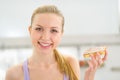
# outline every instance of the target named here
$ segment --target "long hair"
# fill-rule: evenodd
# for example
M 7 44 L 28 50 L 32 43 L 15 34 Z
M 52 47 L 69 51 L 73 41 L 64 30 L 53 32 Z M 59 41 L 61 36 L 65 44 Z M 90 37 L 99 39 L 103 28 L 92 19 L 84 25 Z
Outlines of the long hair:
M 58 66 L 61 72 L 65 74 L 69 77 L 69 80 L 78 80 L 78 79 L 73 70 L 71 66 L 67 60 L 66 60 L 64 56 L 62 56 L 55 48 L 54 52 L 56 60 L 58 64 Z

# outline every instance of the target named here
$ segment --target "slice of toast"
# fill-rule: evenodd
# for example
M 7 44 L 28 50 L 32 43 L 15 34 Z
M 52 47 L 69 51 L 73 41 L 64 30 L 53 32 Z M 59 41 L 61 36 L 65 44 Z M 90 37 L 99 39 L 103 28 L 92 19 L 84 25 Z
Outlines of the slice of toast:
M 95 57 L 98 52 L 101 56 L 101 58 L 103 58 L 105 54 L 106 47 L 94 47 L 96 48 L 91 48 L 85 51 L 83 55 L 85 59 L 86 60 L 87 60 L 91 59 L 90 55 L 93 54 Z

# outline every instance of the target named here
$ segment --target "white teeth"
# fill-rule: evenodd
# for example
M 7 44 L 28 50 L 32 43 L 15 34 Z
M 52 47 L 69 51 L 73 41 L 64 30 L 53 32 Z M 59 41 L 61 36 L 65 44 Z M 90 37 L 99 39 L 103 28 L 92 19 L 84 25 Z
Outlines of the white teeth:
M 51 44 L 43 43 L 39 43 L 43 46 L 49 46 Z

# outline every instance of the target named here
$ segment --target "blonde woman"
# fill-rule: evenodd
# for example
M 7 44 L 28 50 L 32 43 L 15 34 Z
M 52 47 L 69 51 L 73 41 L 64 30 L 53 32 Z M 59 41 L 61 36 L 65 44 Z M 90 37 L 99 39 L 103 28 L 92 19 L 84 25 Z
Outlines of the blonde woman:
M 64 28 L 64 18 L 60 11 L 58 10 L 56 6 L 52 5 L 44 5 L 46 6 L 39 7 L 35 10 L 31 18 L 31 25 L 30 25 L 28 30 L 29 30 L 30 37 L 33 45 L 33 53 L 31 57 L 30 57 L 22 64 L 9 68 L 6 74 L 6 80 L 80 80 L 80 69 L 78 61 L 74 58 L 70 56 L 65 56 L 59 53 L 56 48 L 60 42 L 62 36 L 64 31 L 63 26 Z M 88 62 L 89 66 L 89 67 L 86 71 L 85 76 L 85 80 L 94 80 L 94 76 L 97 68 L 100 66 L 100 62 L 104 62 L 105 58 L 104 60 L 101 60 L 99 53 L 97 56 L 97 61 L 91 54 L 91 58 L 93 58 Z

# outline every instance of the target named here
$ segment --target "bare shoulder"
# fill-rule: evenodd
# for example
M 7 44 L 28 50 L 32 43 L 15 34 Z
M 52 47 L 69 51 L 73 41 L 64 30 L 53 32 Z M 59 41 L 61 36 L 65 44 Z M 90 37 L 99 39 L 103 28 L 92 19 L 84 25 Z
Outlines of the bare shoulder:
M 9 68 L 6 73 L 5 80 L 19 80 L 24 77 L 23 76 L 22 64 L 18 64 L 20 65 L 16 65 Z
M 78 63 L 78 59 L 75 57 L 68 55 L 64 55 L 65 58 L 71 65 L 76 64 Z
M 70 56 L 66 55 L 65 54 L 65 59 L 68 61 L 72 68 L 74 72 L 77 76 L 80 80 L 80 68 L 78 59 L 75 57 Z

